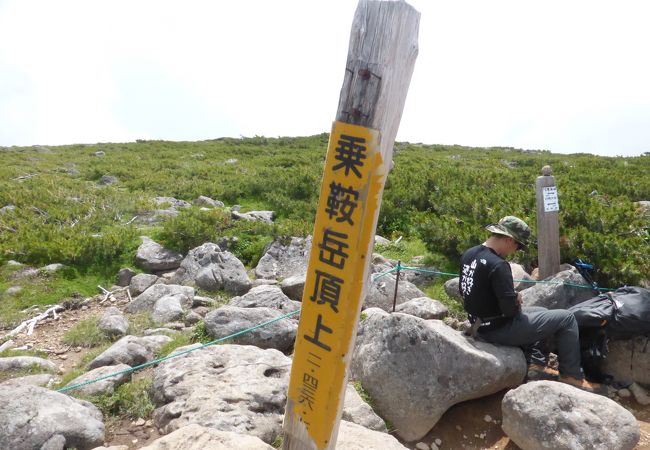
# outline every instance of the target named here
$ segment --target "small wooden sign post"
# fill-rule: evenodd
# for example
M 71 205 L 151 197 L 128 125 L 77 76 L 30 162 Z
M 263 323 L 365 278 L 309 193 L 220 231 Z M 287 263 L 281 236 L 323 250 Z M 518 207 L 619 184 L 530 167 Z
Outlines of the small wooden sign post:
M 560 264 L 559 231 L 559 201 L 555 178 L 551 175 L 552 171 L 550 166 L 544 166 L 542 169 L 542 176 L 539 176 L 536 181 L 536 187 L 538 251 L 539 279 L 543 279 L 559 272 Z
M 383 1 L 360 0 L 353 21 L 345 73 L 336 119 L 330 137 L 316 218 L 294 354 L 284 422 L 283 450 L 319 450 L 335 448 L 347 380 L 347 374 L 369 273 L 370 259 L 384 185 L 392 159 L 393 146 L 418 50 L 417 41 L 420 14 L 403 0 Z

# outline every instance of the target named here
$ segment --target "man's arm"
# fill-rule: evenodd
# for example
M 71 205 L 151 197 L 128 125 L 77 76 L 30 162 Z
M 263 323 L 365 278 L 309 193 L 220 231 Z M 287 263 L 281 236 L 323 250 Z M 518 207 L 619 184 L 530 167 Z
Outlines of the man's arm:
M 495 268 L 490 277 L 493 291 L 498 300 L 500 309 L 503 315 L 507 317 L 511 317 L 515 315 L 520 311 L 521 299 L 521 294 L 515 291 L 510 267 L 508 263 L 504 261 Z

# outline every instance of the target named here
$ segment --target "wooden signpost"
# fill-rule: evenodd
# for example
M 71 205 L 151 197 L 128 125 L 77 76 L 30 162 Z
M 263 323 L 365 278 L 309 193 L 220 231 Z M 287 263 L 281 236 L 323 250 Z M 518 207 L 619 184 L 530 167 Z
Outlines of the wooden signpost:
M 538 250 L 539 280 L 543 279 L 559 272 L 560 264 L 559 231 L 559 202 L 557 189 L 555 179 L 551 174 L 551 166 L 544 166 L 542 169 L 542 176 L 539 176 L 536 181 L 536 187 Z
M 420 14 L 404 1 L 382 1 L 360 0 L 353 21 L 344 79 L 336 117 L 330 137 L 316 218 L 293 360 L 284 425 L 283 450 L 334 449 L 343 405 L 348 369 L 369 274 L 370 259 L 385 180 L 391 164 L 393 147 L 418 51 L 417 40 Z

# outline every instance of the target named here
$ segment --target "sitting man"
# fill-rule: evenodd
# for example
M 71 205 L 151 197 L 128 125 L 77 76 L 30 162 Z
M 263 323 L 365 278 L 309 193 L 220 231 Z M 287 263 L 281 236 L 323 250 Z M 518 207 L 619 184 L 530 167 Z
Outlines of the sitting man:
M 491 343 L 521 347 L 529 364 L 529 378 L 533 378 L 532 374 L 537 374 L 537 378 L 559 376 L 560 381 L 590 392 L 602 392 L 602 386 L 586 381 L 581 368 L 581 362 L 578 325 L 572 313 L 566 310 L 549 310 L 539 307 L 522 308 L 521 294 L 515 291 L 510 265 L 504 258 L 527 247 L 531 232 L 527 224 L 515 216 L 506 216 L 497 223 L 486 227 L 492 234 L 483 244 L 470 248 L 461 256 L 461 271 L 459 287 L 472 328 L 484 340 Z M 546 341 L 554 336 L 556 342 L 559 364 L 559 373 L 547 366 L 545 347 Z

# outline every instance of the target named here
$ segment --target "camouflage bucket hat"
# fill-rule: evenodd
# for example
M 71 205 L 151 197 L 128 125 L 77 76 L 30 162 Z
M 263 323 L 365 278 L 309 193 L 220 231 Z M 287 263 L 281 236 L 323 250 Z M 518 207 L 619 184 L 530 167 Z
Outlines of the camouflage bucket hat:
M 514 216 L 506 216 L 499 220 L 498 224 L 493 224 L 486 226 L 486 230 L 490 231 L 490 232 L 511 237 L 521 245 L 525 249 L 529 244 L 531 233 L 529 226 L 522 220 Z

